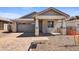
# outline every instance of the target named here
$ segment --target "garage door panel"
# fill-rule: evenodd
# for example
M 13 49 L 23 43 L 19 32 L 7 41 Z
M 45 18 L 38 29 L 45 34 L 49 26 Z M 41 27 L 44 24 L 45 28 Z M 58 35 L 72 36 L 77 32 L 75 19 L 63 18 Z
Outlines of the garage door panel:
M 34 32 L 34 24 L 18 24 L 18 32 Z

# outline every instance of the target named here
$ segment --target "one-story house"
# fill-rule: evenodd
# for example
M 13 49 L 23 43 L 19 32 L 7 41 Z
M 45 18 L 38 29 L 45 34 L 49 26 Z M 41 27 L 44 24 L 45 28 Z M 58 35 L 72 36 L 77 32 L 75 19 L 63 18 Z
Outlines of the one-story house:
M 57 33 L 66 34 L 65 22 L 67 19 L 67 18 L 71 17 L 69 15 L 55 8 L 49 7 L 51 8 L 48 8 L 42 11 L 38 12 L 33 12 L 27 15 L 25 15 L 12 21 L 12 25 L 11 29 L 12 27 L 12 32 L 30 32 L 33 33 L 31 32 L 35 33 L 36 37 L 37 36 L 41 33 Z
M 8 18 L 0 17 L 0 30 L 8 30 L 8 28 L 7 28 L 9 23 L 11 23 L 11 20 L 10 22 Z

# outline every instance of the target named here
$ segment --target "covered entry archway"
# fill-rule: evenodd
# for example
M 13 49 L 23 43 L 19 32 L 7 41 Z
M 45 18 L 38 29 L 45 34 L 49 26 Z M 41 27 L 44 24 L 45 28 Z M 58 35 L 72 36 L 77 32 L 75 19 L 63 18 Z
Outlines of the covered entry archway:
M 42 16 L 37 16 L 35 17 L 35 34 L 37 36 L 40 34 L 40 29 L 41 27 L 43 28 L 41 30 L 43 33 L 49 33 L 49 31 L 48 31 L 48 21 L 50 20 L 50 21 L 53 21 L 57 19 L 57 20 L 62 20 L 62 19 L 65 19 L 65 17 L 64 16 L 45 16 L 45 15 L 42 15 Z M 39 21 L 42 20 L 42 22 Z M 40 24 L 41 24 L 41 27 L 40 27 Z M 42 23 L 42 24 L 41 23 Z

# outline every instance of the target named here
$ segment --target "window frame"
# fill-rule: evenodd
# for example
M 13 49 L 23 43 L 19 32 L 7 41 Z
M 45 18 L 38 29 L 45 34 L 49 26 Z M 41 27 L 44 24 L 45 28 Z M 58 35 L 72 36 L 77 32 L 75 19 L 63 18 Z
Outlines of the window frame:
M 48 21 L 48 28 L 53 28 L 54 26 L 54 21 Z

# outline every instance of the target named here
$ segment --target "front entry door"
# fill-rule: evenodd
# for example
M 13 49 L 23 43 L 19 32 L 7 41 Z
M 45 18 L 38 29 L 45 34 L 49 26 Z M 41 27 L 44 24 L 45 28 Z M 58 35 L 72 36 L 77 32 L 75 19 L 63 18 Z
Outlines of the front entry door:
M 42 20 L 39 20 L 39 32 L 43 33 L 42 32 Z

